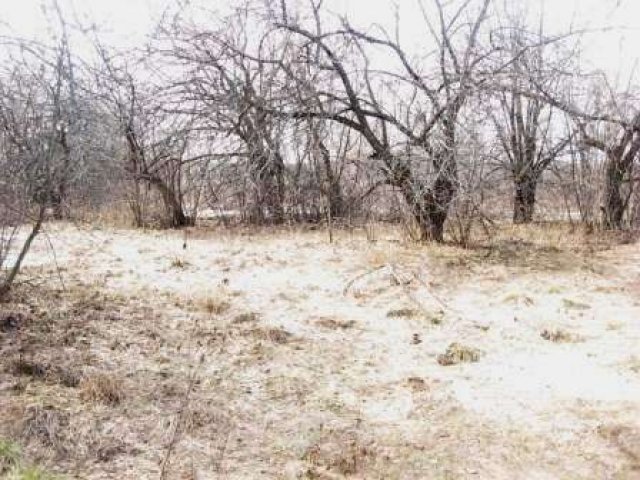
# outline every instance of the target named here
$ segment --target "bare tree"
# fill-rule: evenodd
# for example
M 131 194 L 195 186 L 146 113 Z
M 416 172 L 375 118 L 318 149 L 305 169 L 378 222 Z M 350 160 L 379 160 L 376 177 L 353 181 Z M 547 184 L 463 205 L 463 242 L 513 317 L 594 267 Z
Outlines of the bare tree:
M 318 98 L 310 99 L 288 111 L 289 118 L 323 118 L 346 126 L 362 135 L 371 149 L 370 158 L 380 162 L 388 184 L 398 189 L 410 208 L 424 240 L 442 241 L 447 213 L 456 191 L 456 121 L 465 101 L 473 91 L 474 73 L 486 55 L 478 46 L 480 28 L 486 17 L 489 0 L 480 3 L 476 18 L 468 24 L 459 24 L 460 13 L 469 8 L 470 2 L 465 2 L 447 19 L 442 3 L 435 1 L 439 25 L 432 25 L 425 10 L 425 21 L 438 46 L 438 76 L 433 80 L 427 65 L 412 62 L 400 44 L 398 31 L 394 39 L 383 30 L 380 36 L 362 32 L 343 19 L 341 27 L 321 34 L 321 2 L 310 2 L 316 27 L 312 30 L 288 15 L 286 3 L 282 2 L 282 18 L 276 21 L 276 27 L 293 35 L 290 41 L 293 45 L 296 35 L 303 42 L 293 46 L 299 52 L 297 56 L 317 70 L 314 80 L 321 80 L 325 88 L 312 93 Z M 372 48 L 385 48 L 401 65 L 400 72 L 386 71 L 373 73 L 368 51 Z M 456 48 L 455 35 L 461 35 L 466 28 L 466 40 L 461 48 Z M 383 91 L 398 104 L 388 106 L 379 91 Z M 418 175 L 419 169 L 425 167 L 425 159 L 429 167 L 427 176 Z M 309 55 L 309 44 L 318 47 Z M 290 75 L 296 75 L 290 70 L 285 71 Z
M 621 132 L 614 138 L 605 139 L 590 132 L 585 124 L 580 121 L 580 126 L 585 146 L 594 148 L 604 153 L 605 157 L 605 171 L 604 196 L 602 210 L 604 228 L 619 229 L 623 227 L 624 216 L 633 193 L 634 179 L 633 172 L 640 148 L 640 113 L 635 113 L 631 122 L 620 127 Z
M 552 65 L 549 39 L 544 38 L 542 25 L 536 34 L 528 33 L 521 21 L 515 21 L 495 37 L 504 36 L 501 40 L 506 46 L 504 50 L 507 57 L 502 59 L 507 65 L 502 74 L 504 88 L 494 94 L 495 102 L 490 102 L 487 106 L 487 113 L 492 120 L 506 159 L 504 163 L 513 181 L 513 223 L 530 223 L 533 219 L 538 185 L 545 171 L 569 144 L 570 135 L 563 133 L 563 123 L 555 120 L 559 111 L 539 96 L 529 96 L 522 92 L 535 91 L 541 88 L 545 91 L 555 91 L 562 80 L 561 65 Z M 556 64 L 561 61 L 556 58 Z M 563 58 L 561 63 L 567 62 Z
M 278 64 L 258 64 L 246 54 L 249 42 L 248 12 L 240 8 L 239 13 L 226 18 L 218 30 L 203 30 L 186 22 L 176 22 L 165 28 L 165 44 L 160 49 L 164 59 L 169 58 L 181 70 L 180 79 L 171 81 L 170 90 L 174 98 L 170 109 L 174 114 L 187 115 L 192 119 L 197 130 L 205 132 L 210 139 L 217 158 L 241 162 L 246 173 L 248 192 L 253 198 L 250 219 L 255 222 L 283 223 L 285 216 L 286 177 L 285 154 L 286 135 L 291 133 L 284 121 L 267 113 L 274 104 L 284 102 L 276 82 L 279 72 Z M 276 55 L 275 45 L 260 41 L 260 47 L 269 50 L 269 55 Z
M 126 58 L 109 52 L 96 40 L 97 49 L 100 55 L 100 65 L 94 70 L 99 98 L 114 118 L 123 141 L 124 170 L 130 181 L 131 188 L 128 193 L 128 200 L 136 226 L 142 226 L 147 222 L 144 209 L 146 192 L 152 187 L 158 192 L 165 211 L 163 224 L 172 228 L 178 228 L 192 224 L 193 220 L 185 212 L 182 175 L 184 166 L 206 157 L 202 155 L 191 156 L 190 144 L 192 137 L 189 118 L 169 113 L 162 107 L 164 91 L 161 87 L 138 80 Z
M 0 296 L 6 295 L 14 282 L 33 241 L 40 232 L 50 208 L 56 216 L 59 205 L 60 186 L 64 185 L 70 169 L 71 143 L 68 139 L 68 126 L 64 113 L 65 89 L 69 81 L 64 63 L 67 53 L 65 48 L 50 50 L 38 45 L 16 41 L 8 48 L 16 48 L 8 65 L 0 74 L 0 167 L 3 173 L 0 183 L 0 279 Z M 30 224 L 29 231 L 24 238 L 18 234 L 25 226 Z

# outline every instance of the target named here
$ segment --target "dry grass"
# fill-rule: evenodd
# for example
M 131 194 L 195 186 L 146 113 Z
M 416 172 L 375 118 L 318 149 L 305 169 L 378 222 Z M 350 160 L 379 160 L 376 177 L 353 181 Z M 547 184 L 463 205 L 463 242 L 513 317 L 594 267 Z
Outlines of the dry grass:
M 466 249 L 452 244 L 426 246 L 432 258 L 448 269 L 460 269 L 465 270 L 484 265 L 500 265 L 530 271 L 572 271 L 579 270 L 594 271 L 598 255 L 616 246 L 630 241 L 628 234 L 619 234 L 599 231 L 588 233 L 580 227 L 561 222 L 551 222 L 517 225 L 506 223 L 497 223 L 490 238 L 482 235 L 472 239 Z
M 66 387 L 73 388 L 79 385 L 82 375 L 72 368 L 67 366 L 59 365 L 51 366 L 47 364 L 32 360 L 27 359 L 20 355 L 19 358 L 13 362 L 12 367 L 13 374 L 17 376 L 25 376 L 35 380 L 40 380 L 62 385 Z
M 630 370 L 636 374 L 640 374 L 640 356 L 639 356 L 634 355 L 629 358 L 627 363 Z
M 481 354 L 479 350 L 455 342 L 450 344 L 444 354 L 438 355 L 437 360 L 440 365 L 447 366 L 456 365 L 462 363 L 471 363 L 479 361 Z
M 499 382 L 487 378 L 501 355 L 522 347 L 535 353 L 570 354 L 583 345 L 555 346 L 537 338 L 549 284 L 567 285 L 553 297 L 552 313 L 563 323 L 582 313 L 579 308 L 554 308 L 563 298 L 588 299 L 593 308 L 580 318 L 586 322 L 600 313 L 600 302 L 574 286 L 575 275 L 566 275 L 551 264 L 559 259 L 570 274 L 596 258 L 588 258 L 559 233 L 545 245 L 542 238 L 525 239 L 529 227 L 499 237 L 491 250 L 489 242 L 464 250 L 454 246 L 402 245 L 391 230 L 378 229 L 375 244 L 339 231 L 329 246 L 324 232 L 279 231 L 219 233 L 195 231 L 189 254 L 200 260 L 184 271 L 166 267 L 182 237 L 126 232 L 110 248 L 130 247 L 140 264 L 159 277 L 135 275 L 135 265 L 70 265 L 64 292 L 52 280 L 42 289 L 19 288 L 13 301 L 1 311 L 24 312 L 24 318 L 11 314 L 0 317 L 0 392 L 0 436 L 15 441 L 35 464 L 80 478 L 159 478 L 159 467 L 173 432 L 179 430 L 167 478 L 485 478 L 509 478 L 538 469 L 562 479 L 581 469 L 596 478 L 615 478 L 620 463 L 634 463 L 629 455 L 613 457 L 606 438 L 586 434 L 572 442 L 559 442 L 545 423 L 535 432 L 479 414 L 455 392 L 461 381 L 480 397 L 496 387 L 506 413 L 520 397 L 505 392 L 510 372 Z M 344 283 L 372 266 L 391 265 L 398 270 L 424 273 L 425 284 L 392 282 L 388 268 L 359 282 L 367 300 L 339 295 Z M 450 345 L 436 360 L 443 365 L 482 361 L 478 366 L 434 370 L 434 347 Z M 612 361 L 631 378 L 634 365 L 628 353 Z M 185 402 L 185 390 L 195 364 L 201 365 L 190 400 Z M 539 416 L 552 419 L 567 412 L 556 402 Z M 617 404 L 606 403 L 616 421 L 624 422 Z M 527 265 L 541 257 L 554 268 L 545 276 L 546 265 Z M 610 333 L 612 341 L 629 333 L 624 326 Z M 107 280 L 101 267 L 123 270 Z M 424 303 L 424 310 L 405 298 L 408 292 Z M 448 321 L 440 328 L 430 328 L 427 322 L 440 323 L 446 311 Z M 539 412 L 522 400 L 524 414 Z M 521 294 L 502 304 L 510 289 Z M 619 289 L 593 295 L 627 295 Z M 618 317 L 626 326 L 632 323 L 622 310 Z M 586 324 L 580 331 L 599 341 Z M 500 354 L 482 356 L 495 345 Z M 242 291 L 243 297 L 235 297 L 229 286 Z M 229 277 L 229 284 L 207 284 Z M 511 311 L 517 311 L 518 322 L 510 322 Z M 539 390 L 558 398 L 555 390 Z M 430 296 L 443 298 L 446 307 Z
M 251 335 L 255 338 L 269 341 L 273 343 L 284 345 L 292 341 L 293 335 L 289 332 L 281 328 L 255 328 L 250 331 Z
M 542 338 L 548 341 L 556 343 L 578 343 L 584 340 L 579 336 L 566 331 L 562 329 L 557 328 L 555 329 L 545 329 L 539 334 Z
M 25 441 L 25 443 L 37 442 L 47 448 L 53 449 L 59 455 L 66 455 L 72 447 L 74 440 L 69 430 L 70 417 L 69 413 L 53 405 L 43 405 L 37 404 L 26 407 L 23 412 L 20 427 L 20 435 Z
M 171 261 L 171 265 L 170 263 L 171 268 L 178 269 L 182 270 L 187 268 L 190 265 L 189 262 L 183 259 L 178 257 L 174 257 Z
M 611 232 L 586 229 L 579 225 L 575 225 L 565 222 L 536 222 L 529 224 L 522 224 L 502 223 L 498 224 L 490 240 L 484 239 L 484 246 L 494 244 L 499 245 L 505 242 L 525 242 L 532 246 L 551 252 L 555 251 L 592 252 L 606 250 L 616 245 L 629 243 L 635 237 L 629 232 Z M 482 245 L 484 237 L 476 239 L 476 244 Z
M 356 323 L 354 320 L 341 320 L 336 318 L 330 317 L 319 317 L 314 323 L 320 327 L 332 330 L 346 330 L 354 327 Z
M 236 325 L 248 323 L 254 323 L 258 321 L 260 317 L 259 313 L 251 312 L 245 312 L 237 315 L 233 318 L 232 323 Z
M 85 401 L 95 403 L 101 403 L 106 405 L 115 406 L 120 404 L 126 398 L 124 383 L 122 379 L 115 375 L 104 373 L 96 373 L 82 379 L 80 386 L 80 397 Z
M 388 311 L 386 315 L 389 318 L 415 318 L 421 315 L 421 312 L 418 310 L 410 308 L 401 308 L 397 309 L 393 309 Z
M 307 448 L 302 458 L 308 466 L 304 473 L 306 477 L 316 479 L 333 478 L 332 473 L 345 477 L 352 477 L 366 470 L 367 466 L 375 461 L 377 454 L 374 442 L 363 437 L 362 432 L 357 429 L 336 429 L 328 428 L 322 430 L 317 441 Z
M 563 298 L 562 301 L 564 308 L 568 309 L 577 310 L 587 310 L 591 308 L 591 306 L 585 303 L 577 301 L 567 298 Z
M 392 309 L 387 312 L 386 317 L 392 319 L 422 319 L 434 325 L 441 325 L 445 317 L 445 312 L 441 309 L 432 311 L 420 310 L 408 307 L 402 307 L 404 308 Z
M 518 293 L 510 293 L 504 297 L 503 300 L 504 303 L 522 304 L 526 306 L 530 306 L 534 304 L 534 300 L 530 296 Z
M 419 377 L 409 377 L 407 380 L 407 386 L 414 392 L 422 392 L 428 390 L 427 382 L 423 378 Z
M 640 429 L 625 425 L 603 425 L 598 428 L 598 433 L 602 436 L 607 439 L 621 451 L 632 463 L 631 469 L 637 471 L 640 467 Z
M 231 307 L 231 303 L 229 301 L 226 297 L 219 294 L 215 294 L 217 295 L 209 296 L 204 298 L 200 298 L 195 301 L 196 304 L 200 310 L 205 312 L 210 315 L 215 315 L 217 316 L 222 315 L 229 311 Z

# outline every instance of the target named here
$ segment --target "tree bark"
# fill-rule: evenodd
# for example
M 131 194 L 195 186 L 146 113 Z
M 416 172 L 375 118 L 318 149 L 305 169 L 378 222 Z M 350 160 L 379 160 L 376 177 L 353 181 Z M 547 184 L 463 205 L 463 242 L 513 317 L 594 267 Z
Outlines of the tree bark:
M 533 173 L 521 175 L 514 177 L 514 197 L 513 220 L 514 224 L 526 224 L 532 222 L 535 209 L 537 184 L 539 179 L 537 174 Z
M 421 201 L 416 206 L 417 219 L 419 220 L 418 224 L 420 228 L 422 241 L 432 241 L 440 243 L 444 242 L 444 228 L 448 215 L 448 210 L 455 193 L 455 188 L 453 182 L 447 179 L 441 178 L 436 181 L 433 190 L 423 195 Z
M 339 178 L 337 178 L 333 171 L 329 151 L 326 147 L 323 142 L 319 142 L 319 147 L 322 159 L 324 171 L 326 177 L 327 189 L 327 196 L 329 204 L 329 213 L 333 219 L 344 216 L 345 210 L 345 205 Z
M 68 218 L 68 212 L 66 211 L 65 204 L 67 200 L 67 190 L 68 174 L 71 162 L 71 149 L 68 142 L 65 128 L 61 128 L 58 142 L 62 151 L 62 165 L 58 174 L 52 183 L 52 186 L 50 202 L 52 209 L 53 218 L 56 220 L 63 220 Z
M 449 112 L 442 120 L 444 143 L 440 149 L 431 152 L 435 176 L 432 187 L 422 194 L 420 202 L 416 205 L 418 224 L 421 229 L 421 241 L 433 241 L 439 243 L 444 242 L 444 228 L 448 215 L 450 206 L 457 191 L 456 132 L 455 119 L 461 103 L 456 102 Z
M 397 168 L 390 182 L 393 185 L 399 187 L 404 198 L 420 231 L 420 240 L 427 242 L 431 241 L 440 243 L 444 242 L 444 228 L 448 215 L 448 210 L 456 191 L 452 175 L 451 167 L 439 172 L 433 186 L 425 191 L 424 187 L 414 180 L 408 166 L 402 166 Z
M 64 185 L 61 184 L 57 190 L 59 190 L 52 193 L 50 201 L 52 208 L 52 216 L 54 220 L 64 220 L 66 216 L 64 205 L 64 199 L 66 195 L 66 191 Z
M 338 181 L 330 180 L 328 196 L 330 207 L 330 213 L 333 219 L 338 218 L 344 217 L 346 209 L 341 187 Z
M 266 180 L 266 205 L 270 215 L 270 219 L 272 223 L 278 225 L 283 223 L 285 219 L 284 202 L 284 180 L 282 170 L 278 167 L 276 167 Z
M 280 155 L 276 154 L 273 158 L 269 158 L 264 152 L 256 154 L 253 161 L 254 175 L 257 190 L 251 216 L 251 220 L 256 223 L 262 223 L 266 221 L 275 224 L 282 224 L 285 218 L 284 205 L 284 163 Z
M 185 214 L 182 205 L 178 199 L 174 190 L 165 183 L 161 178 L 154 177 L 149 181 L 157 188 L 161 195 L 167 214 L 167 223 L 170 228 L 180 228 L 193 225 L 193 220 Z
M 38 216 L 34 223 L 30 232 L 21 249 L 15 262 L 8 272 L 6 277 L 0 283 L 0 299 L 6 296 L 9 292 L 21 268 L 23 262 L 30 249 L 33 242 L 37 236 L 39 234 L 45 219 L 46 205 L 44 204 L 39 207 Z
M 621 229 L 623 225 L 623 220 L 626 207 L 626 203 L 623 198 L 622 188 L 624 180 L 624 169 L 616 157 L 610 156 L 607 160 L 605 175 L 605 194 L 603 209 L 603 221 L 605 228 L 612 229 Z

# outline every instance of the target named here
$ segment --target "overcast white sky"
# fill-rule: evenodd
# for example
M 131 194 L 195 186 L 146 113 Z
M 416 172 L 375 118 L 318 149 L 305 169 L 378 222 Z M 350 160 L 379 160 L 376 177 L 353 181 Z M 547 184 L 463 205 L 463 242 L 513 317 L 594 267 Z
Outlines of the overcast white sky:
M 586 28 L 599 30 L 611 27 L 609 31 L 591 34 L 584 38 L 584 58 L 594 66 L 613 76 L 622 71 L 624 76 L 628 76 L 632 65 L 639 60 L 640 32 L 640 0 L 494 0 L 498 6 L 506 2 L 526 7 L 533 12 L 544 6 L 548 33 Z M 101 27 L 103 39 L 122 47 L 140 45 L 156 23 L 162 12 L 177 0 L 57 0 L 66 14 L 74 14 L 85 24 L 94 22 Z M 325 0 L 327 7 L 336 12 L 347 14 L 353 23 L 363 26 L 373 23 L 388 24 L 393 18 L 394 5 L 398 5 L 403 29 L 403 39 L 425 34 L 416 0 Z M 47 36 L 48 24 L 42 7 L 49 0 L 0 0 L 2 7 L 2 20 L 13 33 L 42 39 Z M 213 10 L 226 10 L 231 0 L 190 0 L 191 4 L 204 6 Z

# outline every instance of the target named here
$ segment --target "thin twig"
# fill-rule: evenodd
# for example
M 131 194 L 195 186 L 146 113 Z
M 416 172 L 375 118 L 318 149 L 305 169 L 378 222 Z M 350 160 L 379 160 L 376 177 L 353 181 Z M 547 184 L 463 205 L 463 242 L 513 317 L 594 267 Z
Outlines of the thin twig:
M 388 267 L 389 266 L 385 264 L 369 271 L 363 273 L 355 277 L 348 282 L 345 286 L 343 290 L 343 296 L 347 295 L 349 290 L 353 284 L 357 281 L 378 271 Z

